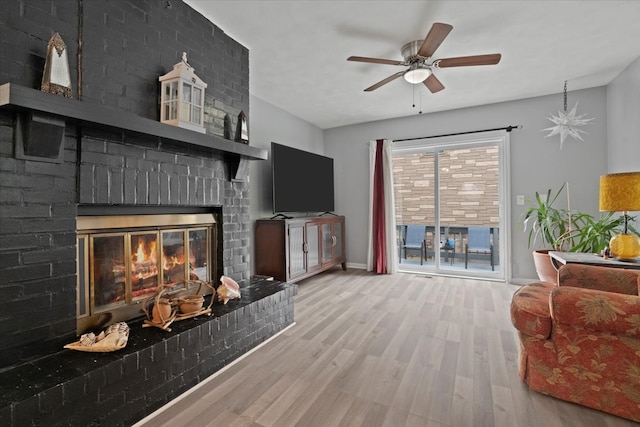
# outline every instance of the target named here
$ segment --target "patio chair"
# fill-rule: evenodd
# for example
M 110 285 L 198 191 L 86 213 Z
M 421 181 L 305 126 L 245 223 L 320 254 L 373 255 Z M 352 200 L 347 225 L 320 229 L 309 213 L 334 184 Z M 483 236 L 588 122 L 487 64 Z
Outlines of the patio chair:
M 487 254 L 490 256 L 490 260 L 492 271 L 494 271 L 494 265 L 493 246 L 491 242 L 490 229 L 489 227 L 468 227 L 468 237 L 465 252 L 465 269 L 468 269 L 468 263 L 469 253 L 482 254 Z
M 426 258 L 426 247 L 425 234 L 426 230 L 425 226 L 413 225 L 407 225 L 404 234 L 404 238 L 401 245 L 401 248 L 404 252 L 404 259 L 407 259 L 407 250 L 420 250 L 420 264 L 423 265 L 423 263 Z M 399 261 L 402 262 L 402 256 Z
M 455 238 L 448 238 L 441 242 L 440 241 L 440 245 L 441 257 L 444 252 L 444 262 L 449 262 L 452 266 L 454 263 L 456 254 L 455 245 Z

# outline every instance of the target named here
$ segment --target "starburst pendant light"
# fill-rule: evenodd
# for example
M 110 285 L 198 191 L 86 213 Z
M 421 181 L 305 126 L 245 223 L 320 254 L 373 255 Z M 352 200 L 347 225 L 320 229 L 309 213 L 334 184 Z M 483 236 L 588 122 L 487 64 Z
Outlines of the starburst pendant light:
M 567 111 L 567 80 L 564 83 L 564 111 L 559 111 L 557 115 L 550 115 L 552 116 L 547 118 L 556 125 L 552 127 L 543 129 L 542 131 L 551 131 L 545 138 L 560 134 L 560 149 L 562 149 L 563 144 L 568 135 L 569 136 L 583 141 L 581 134 L 586 132 L 577 128 L 589 123 L 594 118 L 584 118 L 587 114 L 577 115 L 576 113 L 578 101 L 568 113 Z

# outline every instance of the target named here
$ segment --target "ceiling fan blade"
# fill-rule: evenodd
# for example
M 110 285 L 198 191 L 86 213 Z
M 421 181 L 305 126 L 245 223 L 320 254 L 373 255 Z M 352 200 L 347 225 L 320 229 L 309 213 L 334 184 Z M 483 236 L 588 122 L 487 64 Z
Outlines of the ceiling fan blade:
M 404 74 L 404 71 L 400 71 L 390 76 L 371 86 L 365 89 L 366 92 L 372 91 L 394 80 Z
M 447 58 L 441 59 L 434 61 L 434 65 L 439 68 L 469 66 L 490 65 L 494 65 L 499 63 L 501 59 L 501 54 L 497 53 L 496 54 L 476 55 L 472 56 L 460 57 Z
M 444 89 L 443 85 L 437 77 L 433 74 L 432 74 L 423 82 L 430 92 L 435 93 L 440 91 Z
M 451 25 L 442 23 L 434 23 L 425 38 L 423 43 L 418 52 L 418 55 L 425 57 L 431 57 L 435 52 L 442 42 L 447 36 L 453 27 Z
M 346 59 L 349 61 L 353 61 L 371 63 L 381 64 L 394 65 L 401 65 L 402 61 L 377 58 L 364 57 L 358 56 L 350 56 L 350 57 Z

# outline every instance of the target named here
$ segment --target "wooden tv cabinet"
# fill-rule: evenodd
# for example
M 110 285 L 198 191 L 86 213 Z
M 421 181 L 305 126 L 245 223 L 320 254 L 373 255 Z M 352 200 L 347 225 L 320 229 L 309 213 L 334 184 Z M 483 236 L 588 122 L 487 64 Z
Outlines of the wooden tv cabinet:
M 287 282 L 304 279 L 340 264 L 346 270 L 345 233 L 345 216 L 316 216 L 308 217 L 281 219 L 262 219 L 256 221 L 255 240 L 255 256 L 256 274 L 272 276 L 277 280 Z

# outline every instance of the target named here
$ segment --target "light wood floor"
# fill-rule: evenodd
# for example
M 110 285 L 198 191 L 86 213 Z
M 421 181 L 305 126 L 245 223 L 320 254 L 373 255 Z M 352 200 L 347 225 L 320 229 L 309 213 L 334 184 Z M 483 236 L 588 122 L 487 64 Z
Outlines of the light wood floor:
M 403 274 L 377 276 L 360 270 L 343 271 L 336 269 L 301 282 L 296 300 L 296 325 L 188 395 L 165 408 L 143 425 L 150 426 L 367 426 L 506 426 L 575 427 L 598 426 L 638 426 L 632 422 L 533 392 L 520 382 L 517 372 L 517 340 L 509 315 L 509 303 L 516 286 L 494 282 Z

